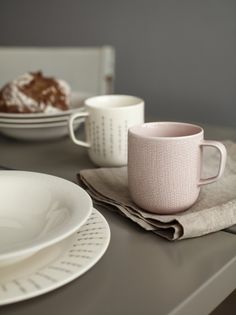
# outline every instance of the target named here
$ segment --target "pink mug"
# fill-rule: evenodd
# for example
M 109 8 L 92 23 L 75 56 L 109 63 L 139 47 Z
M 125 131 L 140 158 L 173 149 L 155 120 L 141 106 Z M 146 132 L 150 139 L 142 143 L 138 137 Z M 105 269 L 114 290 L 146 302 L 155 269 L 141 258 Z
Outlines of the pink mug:
M 226 161 L 227 153 L 223 144 L 216 141 L 212 141 L 204 140 L 204 130 L 199 126 L 185 123 L 173 122 L 155 122 L 153 123 L 146 123 L 136 126 L 130 128 L 128 132 L 128 184 L 131 196 L 134 202 L 139 206 L 148 211 L 161 214 L 167 214 L 179 212 L 187 209 L 195 203 L 199 195 L 201 185 L 213 183 L 220 178 L 224 171 Z M 201 179 L 202 160 L 203 146 L 209 146 L 214 147 L 220 152 L 220 164 L 217 176 L 205 179 Z

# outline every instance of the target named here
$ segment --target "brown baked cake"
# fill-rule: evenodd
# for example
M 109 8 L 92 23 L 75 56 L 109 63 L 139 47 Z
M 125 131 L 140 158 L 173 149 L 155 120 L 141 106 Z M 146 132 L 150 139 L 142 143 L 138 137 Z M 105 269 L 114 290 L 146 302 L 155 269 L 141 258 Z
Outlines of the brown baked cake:
M 70 95 L 70 87 L 65 81 L 57 79 L 51 77 L 47 77 L 43 76 L 42 72 L 36 72 L 32 73 L 27 73 L 20 76 L 11 82 L 7 83 L 0 91 L 0 112 L 11 113 L 37 113 L 41 112 L 48 113 L 52 113 L 61 111 L 69 109 Z

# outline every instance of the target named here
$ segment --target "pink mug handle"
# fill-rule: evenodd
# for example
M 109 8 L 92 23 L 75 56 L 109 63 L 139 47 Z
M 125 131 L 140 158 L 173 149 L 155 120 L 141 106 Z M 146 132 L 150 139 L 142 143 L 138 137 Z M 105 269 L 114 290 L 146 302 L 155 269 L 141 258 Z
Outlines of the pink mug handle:
M 223 174 L 225 167 L 227 155 L 227 152 L 225 146 L 221 143 L 216 141 L 204 140 L 203 141 L 201 144 L 202 147 L 206 146 L 210 146 L 215 148 L 219 151 L 220 155 L 220 162 L 218 171 L 217 175 L 209 178 L 204 179 L 200 179 L 199 185 L 204 185 L 212 183 L 218 180 Z

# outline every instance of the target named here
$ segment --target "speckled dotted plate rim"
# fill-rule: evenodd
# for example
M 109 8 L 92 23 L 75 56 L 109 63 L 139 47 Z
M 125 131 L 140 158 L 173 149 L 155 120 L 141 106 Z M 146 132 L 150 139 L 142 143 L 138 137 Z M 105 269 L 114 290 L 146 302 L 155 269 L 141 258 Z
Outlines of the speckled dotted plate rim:
M 29 299 L 46 293 L 56 289 L 76 279 L 87 271 L 99 261 L 106 251 L 110 241 L 110 228 L 105 218 L 94 208 L 93 212 L 85 224 L 81 227 L 79 231 L 63 241 L 57 244 L 43 250 L 29 258 L 19 263 L 9 266 L 0 268 L 0 305 L 5 305 Z

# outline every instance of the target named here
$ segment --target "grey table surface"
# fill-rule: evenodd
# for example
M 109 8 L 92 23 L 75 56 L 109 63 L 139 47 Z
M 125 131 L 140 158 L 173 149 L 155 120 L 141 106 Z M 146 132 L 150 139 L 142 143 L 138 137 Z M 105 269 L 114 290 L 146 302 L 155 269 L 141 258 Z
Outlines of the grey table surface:
M 198 238 L 173 242 L 169 242 L 151 233 L 145 231 L 128 220 L 111 211 L 100 208 L 99 209 L 106 218 L 111 228 L 111 240 L 108 250 L 100 261 L 84 275 L 63 287 L 41 296 L 29 300 L 6 306 L 0 308 L 0 314 L 34 315 L 47 313 L 95 315 L 118 314 L 161 314 L 175 315 L 179 314 L 198 315 L 208 314 L 228 296 L 236 287 L 236 235 L 222 231 Z M 47 173 L 62 177 L 72 181 L 76 181 L 76 174 L 81 169 L 94 167 L 88 158 L 86 150 L 76 146 L 67 138 L 49 142 L 23 142 L 6 138 L 0 136 L 0 165 L 5 165 L 13 168 Z M 213 127 L 207 126 L 206 131 L 206 139 L 236 139 L 236 129 Z

